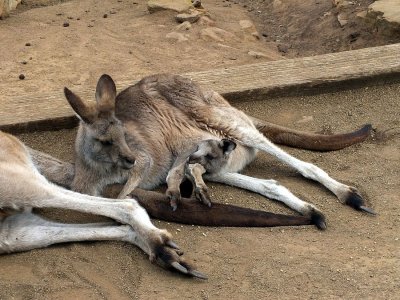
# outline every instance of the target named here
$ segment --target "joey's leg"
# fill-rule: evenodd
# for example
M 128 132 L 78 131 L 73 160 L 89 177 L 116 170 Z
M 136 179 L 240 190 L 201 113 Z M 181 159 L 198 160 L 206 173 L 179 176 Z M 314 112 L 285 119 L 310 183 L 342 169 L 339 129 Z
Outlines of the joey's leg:
M 206 171 L 204 167 L 200 164 L 196 163 L 194 164 L 188 164 L 186 174 L 188 177 L 192 182 L 194 186 L 194 190 L 195 196 L 199 201 L 205 204 L 210 207 L 211 207 L 211 201 L 209 196 L 208 189 L 204 181 L 203 180 L 203 175 Z
M 174 212 L 176 210 L 181 198 L 180 185 L 185 177 L 185 171 L 188 161 L 189 156 L 195 151 L 197 147 L 195 147 L 186 151 L 185 151 L 175 159 L 174 163 L 171 169 L 168 173 L 166 180 L 168 188 L 167 187 L 166 195 L 169 197 L 171 206 Z
M 256 178 L 237 173 L 222 173 L 220 174 L 215 174 L 207 176 L 206 179 L 212 181 L 222 183 L 249 190 L 267 197 L 284 203 L 289 207 L 303 215 L 308 216 L 312 219 L 314 224 L 320 229 L 326 229 L 325 217 L 315 206 L 298 198 L 294 195 L 286 188 L 274 180 L 268 180 Z
M 170 204 L 172 208 L 173 212 L 174 211 L 176 210 L 181 198 L 180 189 L 180 185 L 182 182 L 185 176 L 185 172 L 186 160 L 182 162 L 174 165 L 170 171 L 168 173 L 166 180 L 168 188 L 167 189 L 166 194 L 170 200 Z
M 355 188 L 341 183 L 332 178 L 324 171 L 311 163 L 305 162 L 294 157 L 284 151 L 271 142 L 253 126 L 249 125 L 249 118 L 243 113 L 231 107 L 232 112 L 226 109 L 213 108 L 213 112 L 215 113 L 215 120 L 217 120 L 213 126 L 227 126 L 230 137 L 236 139 L 246 146 L 252 147 L 266 152 L 274 156 L 279 160 L 285 163 L 298 171 L 305 177 L 316 181 L 322 184 L 339 198 L 344 203 L 358 210 L 362 210 L 370 213 L 374 213 L 373 210 L 365 206 L 363 199 Z M 236 119 L 230 116 L 235 114 L 233 113 L 236 112 Z

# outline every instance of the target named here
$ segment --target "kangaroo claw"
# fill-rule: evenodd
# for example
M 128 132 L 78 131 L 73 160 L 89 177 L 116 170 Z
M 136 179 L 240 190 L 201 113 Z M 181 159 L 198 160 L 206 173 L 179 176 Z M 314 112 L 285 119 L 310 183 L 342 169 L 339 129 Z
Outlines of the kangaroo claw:
M 180 192 L 178 191 L 167 190 L 166 194 L 170 200 L 170 204 L 173 211 L 176 211 L 178 206 L 179 201 L 180 203 L 181 197 Z
M 183 266 L 177 262 L 175 262 L 177 261 L 173 262 L 172 261 L 171 266 L 180 272 L 186 274 L 188 274 L 188 270 Z
M 201 202 L 209 207 L 213 206 L 212 205 L 209 194 L 207 189 L 201 188 L 196 187 L 194 192 L 195 194 L 196 199 L 197 199 Z
M 377 213 L 372 209 L 368 207 L 362 205 L 362 206 L 359 207 L 359 209 L 373 215 L 377 215 Z
M 376 215 L 376 212 L 372 209 L 366 206 L 363 199 L 359 193 L 355 188 L 351 188 L 345 200 L 345 204 L 346 204 L 354 208 L 355 209 L 360 211 L 364 211 L 373 215 Z
M 190 275 L 197 278 L 206 280 L 207 279 L 208 279 L 207 275 L 204 274 L 198 271 L 194 270 L 189 270 L 188 273 Z
M 168 246 L 174 249 L 179 250 L 180 248 L 176 243 L 171 240 L 170 239 L 167 243 Z
M 157 263 L 162 267 L 172 269 L 177 271 L 188 276 L 194 277 L 202 279 L 207 279 L 207 276 L 196 270 L 182 258 L 182 252 L 178 249 L 176 244 L 170 240 L 164 243 L 164 245 L 160 245 L 155 248 L 154 256 Z

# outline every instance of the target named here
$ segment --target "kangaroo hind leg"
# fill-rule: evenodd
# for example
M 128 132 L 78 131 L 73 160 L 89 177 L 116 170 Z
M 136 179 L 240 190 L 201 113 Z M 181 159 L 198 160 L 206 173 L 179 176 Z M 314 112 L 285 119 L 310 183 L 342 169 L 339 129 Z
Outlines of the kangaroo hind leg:
M 279 201 L 303 215 L 311 218 L 313 224 L 315 224 L 318 228 L 323 230 L 326 229 L 326 225 L 325 218 L 321 211 L 315 207 L 315 206 L 300 199 L 293 194 L 286 188 L 274 180 L 268 180 L 256 178 L 237 173 L 220 173 L 207 176 L 206 179 L 212 181 L 221 183 L 245 189 L 262 195 L 268 198 Z
M 362 210 L 371 213 L 375 212 L 371 209 L 366 207 L 363 199 L 355 188 L 341 183 L 332 178 L 324 171 L 318 167 L 310 163 L 298 159 L 285 152 L 266 138 L 262 133 L 257 130 L 250 119 L 242 112 L 232 107 L 227 108 L 217 107 L 213 107 L 209 113 L 212 117 L 210 121 L 211 127 L 221 130 L 230 138 L 246 146 L 254 148 L 268 153 L 274 156 L 278 159 L 296 170 L 305 177 L 321 183 L 323 185 L 333 193 L 344 203 L 358 210 Z

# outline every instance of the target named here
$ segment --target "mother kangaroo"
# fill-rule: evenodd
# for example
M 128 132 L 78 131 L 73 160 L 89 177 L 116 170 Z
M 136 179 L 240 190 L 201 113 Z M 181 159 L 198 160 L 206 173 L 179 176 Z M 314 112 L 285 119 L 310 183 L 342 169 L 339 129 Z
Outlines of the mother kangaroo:
M 297 159 L 276 146 L 272 142 L 301 148 L 322 151 L 337 150 L 362 141 L 370 135 L 371 125 L 366 125 L 358 131 L 346 134 L 328 135 L 310 134 L 289 129 L 256 119 L 231 106 L 223 97 L 214 91 L 204 90 L 189 78 L 167 74 L 148 76 L 117 94 L 115 84 L 110 76 L 102 75 L 98 82 L 96 90 L 96 104 L 88 104 L 67 88 L 64 89 L 66 98 L 80 119 L 80 123 L 76 143 L 75 176 L 72 185 L 72 190 L 93 195 L 100 195 L 108 184 L 119 183 L 125 184 L 118 197 L 124 198 L 137 187 L 144 189 L 153 189 L 166 181 L 169 170 L 186 158 L 191 156 L 191 163 L 212 164 L 219 159 L 196 152 L 196 146 L 202 141 L 228 139 L 237 143 L 236 147 L 229 147 L 225 162 L 204 175 L 206 180 L 223 183 L 249 190 L 282 202 L 299 213 L 312 218 L 315 224 L 322 229 L 326 228 L 324 216 L 315 206 L 300 199 L 276 181 L 249 177 L 238 172 L 255 159 L 258 150 L 265 151 L 296 170 L 305 177 L 319 182 L 332 192 L 344 203 L 356 209 L 372 213 L 372 209 L 366 207 L 363 199 L 355 188 L 336 181 L 320 168 L 310 163 Z

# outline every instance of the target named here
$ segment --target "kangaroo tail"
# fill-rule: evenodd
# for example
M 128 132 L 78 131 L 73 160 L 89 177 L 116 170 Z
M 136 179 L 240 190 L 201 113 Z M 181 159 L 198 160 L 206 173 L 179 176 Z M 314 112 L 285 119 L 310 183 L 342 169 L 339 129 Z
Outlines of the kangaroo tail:
M 255 118 L 251 118 L 254 124 L 259 131 L 270 140 L 275 143 L 303 149 L 318 151 L 329 151 L 338 150 L 363 141 L 370 136 L 373 127 L 369 124 L 364 125 L 361 129 L 349 133 L 326 135 L 303 132 L 266 122 L 260 120 Z
M 309 225 L 314 224 L 310 217 L 295 216 L 277 214 L 229 205 L 214 203 L 211 208 L 203 204 L 196 200 L 192 199 L 183 198 L 176 211 L 172 211 L 169 200 L 166 196 L 160 193 L 136 189 L 132 194 L 146 210 L 150 216 L 161 220 L 186 224 L 206 226 L 248 227 L 265 227 L 284 226 Z

